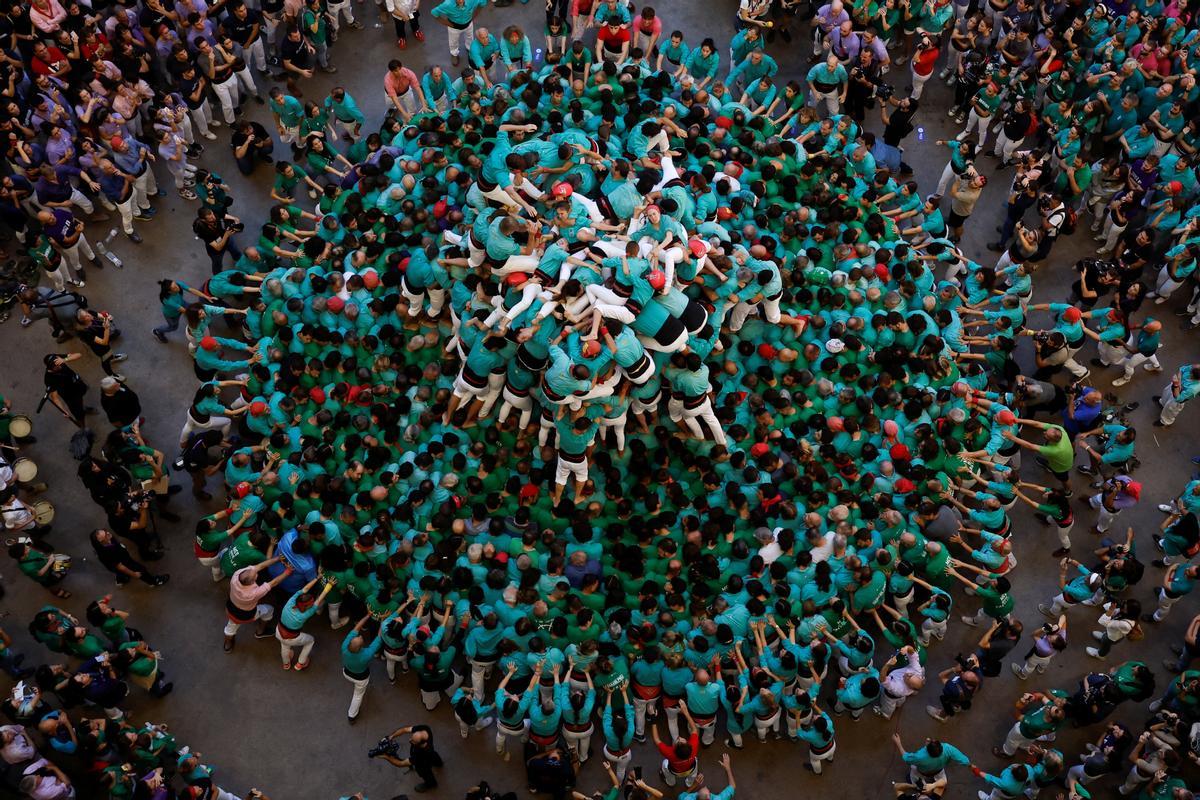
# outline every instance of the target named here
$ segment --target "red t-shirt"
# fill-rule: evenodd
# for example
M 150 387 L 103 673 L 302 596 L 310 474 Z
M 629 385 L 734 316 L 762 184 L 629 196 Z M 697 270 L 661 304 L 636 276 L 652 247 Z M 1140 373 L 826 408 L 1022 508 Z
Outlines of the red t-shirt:
M 930 75 L 933 71 L 940 52 L 939 48 L 934 47 L 922 51 L 912 59 L 912 69 L 915 74 L 924 77 Z
M 658 743 L 658 751 L 668 762 L 669 769 L 674 773 L 680 775 L 685 774 L 691 771 L 696 761 L 696 754 L 699 748 L 699 740 L 697 732 L 693 732 L 690 736 L 688 742 L 690 749 L 690 755 L 686 758 L 681 760 L 677 758 L 673 743 Z
M 619 28 L 614 32 L 606 25 L 597 32 L 597 39 L 603 43 L 606 49 L 616 52 L 618 52 L 622 49 L 623 45 L 631 40 L 631 34 L 628 28 Z
M 48 60 L 44 61 L 36 56 L 32 57 L 30 64 L 31 69 L 37 74 L 42 75 L 51 75 L 59 64 L 66 61 L 66 58 L 60 49 L 54 46 L 46 46 Z

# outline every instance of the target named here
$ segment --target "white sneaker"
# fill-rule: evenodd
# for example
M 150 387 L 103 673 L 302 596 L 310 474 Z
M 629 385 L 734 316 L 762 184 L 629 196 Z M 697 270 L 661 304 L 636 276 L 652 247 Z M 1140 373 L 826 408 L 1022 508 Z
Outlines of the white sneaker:
M 1111 384 L 1115 387 L 1119 387 L 1128 384 L 1131 378 L 1122 376 L 1122 377 L 1113 380 Z
M 1099 659 L 1104 660 L 1106 657 L 1100 654 L 1097 648 L 1089 647 L 1084 650 L 1090 656 Z
M 1158 510 L 1163 513 L 1172 513 L 1176 510 L 1175 506 L 1166 503 L 1157 505 Z
M 204 138 L 211 140 L 216 140 L 217 136 L 210 131 L 203 134 Z

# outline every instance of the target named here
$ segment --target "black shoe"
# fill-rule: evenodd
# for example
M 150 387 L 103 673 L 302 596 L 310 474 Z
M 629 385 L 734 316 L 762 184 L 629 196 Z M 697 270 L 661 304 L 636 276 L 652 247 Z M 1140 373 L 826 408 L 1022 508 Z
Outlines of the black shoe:
M 1163 407 L 1164 404 L 1162 400 L 1161 395 L 1156 395 L 1151 398 L 1159 407 Z
M 140 244 L 143 242 L 143 238 L 135 231 L 127 235 L 131 242 L 136 244 Z
M 792 35 L 789 30 L 780 31 L 780 35 L 785 43 L 791 43 L 793 39 Z
M 150 585 L 154 587 L 165 585 L 170 579 L 170 574 L 164 573 L 154 577 L 153 581 Z
M 1099 357 L 1091 358 L 1089 363 L 1093 366 L 1105 366 Z
M 64 343 L 70 340 L 72 337 L 69 333 L 64 332 L 55 336 L 55 341 L 58 343 Z
M 419 783 L 413 787 L 414 791 L 422 793 L 429 791 L 436 788 L 438 784 L 436 783 L 427 783 L 423 782 Z
M 256 104 L 261 105 L 265 104 L 264 98 L 259 95 L 254 95 L 254 100 Z
M 168 495 L 173 495 L 179 493 L 183 487 L 178 485 L 170 485 L 168 491 Z
M 160 550 L 155 550 L 138 554 L 145 560 L 154 561 L 161 560 L 164 556 L 164 551 Z
M 1057 558 L 1062 558 L 1070 555 L 1070 548 L 1060 548 L 1052 552 L 1052 557 Z

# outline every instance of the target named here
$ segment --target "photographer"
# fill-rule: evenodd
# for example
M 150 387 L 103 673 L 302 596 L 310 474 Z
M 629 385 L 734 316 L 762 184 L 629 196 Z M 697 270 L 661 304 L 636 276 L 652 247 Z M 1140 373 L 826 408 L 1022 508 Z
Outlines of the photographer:
M 923 33 L 917 45 L 910 65 L 912 84 L 910 96 L 918 100 L 922 95 L 924 86 L 933 74 L 941 50 L 934 39 L 928 34 Z
M 272 154 L 275 143 L 263 125 L 244 118 L 236 124 L 230 143 L 238 169 L 244 176 L 252 175 L 259 161 L 268 164 L 275 163 Z
M 866 110 L 874 106 L 874 98 L 878 96 L 885 101 L 890 97 L 891 86 L 882 82 L 881 66 L 878 62 L 873 51 L 869 49 L 861 49 L 849 73 L 849 83 L 846 96 L 846 113 L 857 122 L 863 122 Z
M 211 262 L 211 270 L 214 275 L 223 270 L 224 254 L 229 253 L 235 262 L 241 257 L 242 252 L 234 239 L 234 234 L 245 228 L 237 218 L 227 214 L 220 217 L 210 208 L 201 208 L 193 225 L 193 231 L 197 237 L 203 241 Z
M 162 586 L 170 579 L 168 574 L 155 575 L 145 566 L 132 557 L 127 548 L 109 531 L 103 528 L 97 528 L 90 534 L 90 541 L 99 562 L 111 573 L 116 576 L 116 584 L 121 587 L 136 578 L 152 587 Z
M 22 312 L 21 327 L 27 327 L 43 317 L 50 322 L 52 334 L 58 343 L 62 343 L 70 339 L 73 334 L 66 324 L 74 320 L 78 311 L 87 307 L 87 298 L 76 292 L 58 291 L 49 287 L 24 286 L 19 290 L 18 301 Z
M 120 331 L 116 329 L 111 314 L 103 311 L 94 313 L 81 307 L 75 314 L 75 336 L 97 356 L 106 375 L 111 376 L 123 382 L 124 377 L 113 371 L 112 364 L 127 359 L 126 353 L 112 353 L 112 341 L 120 336 Z
M 430 791 L 439 785 L 432 769 L 442 767 L 444 763 L 434 746 L 431 728 L 424 724 L 399 728 L 383 740 L 368 753 L 369 757 L 379 757 L 397 767 L 414 771 L 422 780 L 412 788 L 418 792 Z M 398 756 L 399 743 L 395 739 L 406 735 L 410 736 L 409 756 L 405 759 Z

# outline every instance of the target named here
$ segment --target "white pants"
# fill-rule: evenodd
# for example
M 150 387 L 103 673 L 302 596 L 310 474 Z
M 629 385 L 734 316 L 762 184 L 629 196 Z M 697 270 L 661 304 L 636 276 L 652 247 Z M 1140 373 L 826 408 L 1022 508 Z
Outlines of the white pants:
M 602 316 L 619 321 L 625 324 L 630 324 L 637 318 L 625 305 L 626 299 L 600 284 L 590 284 L 585 287 L 585 293 L 593 308 L 599 310 Z
M 240 106 L 240 98 L 238 88 L 238 78 L 237 74 L 231 74 L 229 78 L 220 84 L 213 83 L 213 89 L 220 103 L 223 118 L 226 124 L 232 125 L 235 120 L 235 107 Z
M 351 683 L 353 687 L 352 696 L 347 713 L 348 717 L 355 719 L 358 715 L 369 684 L 370 678 L 359 679 L 352 677 L 343 670 L 344 678 Z
M 410 87 L 407 91 L 402 94 L 398 94 L 394 97 L 399 103 L 400 107 L 409 115 L 415 114 L 419 109 L 416 91 Z M 385 95 L 386 104 L 389 108 L 394 106 L 394 102 L 391 95 Z
M 501 391 L 502 403 L 497 417 L 498 423 L 503 423 L 514 408 L 520 412 L 518 427 L 522 430 L 530 424 L 534 407 L 532 397 L 528 395 L 522 397 L 512 393 L 507 386 Z
M 578 462 L 566 460 L 560 456 L 557 460 L 557 465 L 555 477 L 555 484 L 562 486 L 567 486 L 569 476 L 574 476 L 575 481 L 580 484 L 585 483 L 588 479 L 589 470 L 586 458 Z
M 726 445 L 726 437 L 722 428 L 716 417 L 710 400 L 706 399 L 700 406 L 691 409 L 681 408 L 679 412 L 680 418 L 694 436 L 698 439 L 706 438 L 698 420 L 703 420 L 711 431 L 713 441 L 722 446 Z
M 158 189 L 154 174 L 150 166 L 146 165 L 145 169 L 135 180 L 133 185 L 134 191 L 134 205 L 139 209 L 144 210 L 149 208 L 151 204 L 149 198 L 157 195 Z
M 1160 420 L 1164 426 L 1171 426 L 1183 409 L 1186 401 L 1182 402 L 1177 401 L 1172 393 L 1172 386 L 1170 382 L 1164 388 L 1161 393 L 1161 398 L 1163 405 L 1160 414 Z
M 956 138 L 961 141 L 965 139 L 971 135 L 973 129 L 978 129 L 980 150 L 987 138 L 987 129 L 992 118 L 990 115 L 986 117 L 980 117 L 973 106 L 968 115 L 967 125 L 964 129 Z
M 813 753 L 810 748 L 808 758 L 814 774 L 822 774 L 823 768 L 823 762 L 827 761 L 832 762 L 834 756 L 836 752 L 836 743 L 826 752 L 819 755 Z
M 63 262 L 67 263 L 78 273 L 82 271 L 81 254 L 90 260 L 95 260 L 95 254 L 85 234 L 81 234 L 78 240 L 74 245 L 65 248 L 61 250 L 62 258 Z
M 494 662 L 482 662 L 469 660 L 471 670 L 470 674 L 472 687 L 475 697 L 485 697 L 485 682 L 491 675 L 494 666 Z
M 281 629 L 277 626 L 275 635 L 280 644 L 281 650 L 281 660 L 284 665 L 291 664 L 295 649 L 300 648 L 299 655 L 297 659 L 298 664 L 307 664 L 315 641 L 314 637 L 310 634 L 302 632 L 290 639 L 282 638 Z
M 261 36 L 248 46 L 244 47 L 238 46 L 238 51 L 248 67 L 253 64 L 254 68 L 263 73 L 267 72 L 267 64 L 262 36 Z
M 840 109 L 840 91 L 836 90 L 825 94 L 812 88 L 811 93 L 811 106 L 819 110 L 822 103 L 825 105 L 827 116 L 834 116 L 838 114 Z
M 248 61 L 247 65 L 241 70 L 235 73 L 235 76 L 242 92 L 244 92 L 245 97 L 254 96 L 262 98 L 256 83 Z
M 581 732 L 577 732 L 569 730 L 564 727 L 563 732 L 563 736 L 569 748 L 575 752 L 580 762 L 583 763 L 588 761 L 591 739 L 594 733 L 594 725 L 589 725 L 587 731 Z
M 1106 509 L 1103 505 L 1101 494 L 1096 494 L 1089 498 L 1089 502 L 1090 506 L 1099 512 L 1095 528 L 1102 533 L 1108 531 L 1121 511 L 1112 512 Z
M 697 769 L 695 765 L 687 774 L 681 775 L 677 775 L 670 770 L 668 761 L 664 759 L 661 766 L 660 771 L 663 782 L 673 788 L 681 778 L 685 786 L 690 789 L 695 784 L 697 775 Z
M 907 696 L 897 697 L 893 697 L 885 690 L 880 692 L 879 699 L 879 710 L 882 716 L 886 719 L 890 719 L 897 709 L 905 703 Z
M 1139 353 L 1134 353 L 1125 357 L 1118 365 L 1122 367 L 1124 371 L 1124 376 L 1126 379 L 1131 378 L 1135 370 L 1138 366 L 1142 366 L 1147 371 L 1160 371 L 1162 368 L 1158 360 L 1156 355 L 1146 355 Z
M 928 75 L 922 76 L 916 73 L 910 65 L 910 69 L 913 89 L 912 88 L 911 97 L 918 100 L 922 95 L 924 86 L 928 80 L 933 76 L 932 72 Z
M 1171 278 L 1167 267 L 1163 265 L 1158 274 L 1154 291 L 1159 299 L 1155 302 L 1163 302 L 1170 297 L 1173 292 L 1182 285 L 1182 281 L 1176 281 Z
M 136 192 L 131 192 L 128 198 L 124 201 L 113 204 L 120 215 L 122 231 L 127 235 L 134 233 L 133 221 L 134 211 L 133 209 Z
M 507 745 L 507 741 L 513 737 L 523 744 L 528 740 L 530 723 L 527 719 L 523 721 L 520 733 L 497 721 L 496 734 L 496 753 L 508 755 Z
M 998 132 L 993 154 L 1004 162 L 1008 162 L 1011 158 L 1013 154 L 1024 142 L 1024 136 L 1020 139 L 1016 140 L 1009 139 L 1001 128 Z
M 186 422 L 181 431 L 179 445 L 181 449 L 186 446 L 190 434 L 211 430 L 220 430 L 224 439 L 228 437 L 232 422 L 230 418 L 219 416 L 210 416 L 208 421 L 203 423 L 195 421 L 189 412 Z
M 192 120 L 200 134 L 208 139 L 214 139 L 215 135 L 211 133 L 210 126 L 214 121 L 211 108 L 209 101 L 205 99 L 198 108 L 190 109 L 190 113 Z
M 465 49 L 469 50 L 470 44 L 474 37 L 473 21 L 461 30 L 447 25 L 447 36 L 449 49 L 451 56 L 459 56 L 461 52 L 461 46 L 465 42 Z
M 761 719 L 756 716 L 754 722 L 757 735 L 760 741 L 766 741 L 767 733 L 772 732 L 777 733 L 781 714 L 781 711 L 777 708 L 774 714 L 767 719 Z
M 920 642 L 924 645 L 928 645 L 931 638 L 943 639 L 948 628 L 948 620 L 935 621 L 931 619 L 925 619 L 921 627 Z
M 1177 596 L 1173 598 L 1167 595 L 1165 591 L 1160 587 L 1157 591 L 1158 602 L 1157 607 L 1153 614 L 1153 618 L 1155 622 L 1160 622 L 1167 617 L 1172 606 L 1182 598 Z
M 769 323 L 776 324 L 780 321 L 781 315 L 778 298 L 773 299 L 764 299 L 760 303 L 754 304 L 739 302 L 735 305 L 730 315 L 730 331 L 735 332 L 741 329 L 747 317 L 756 309 L 760 307 L 763 309 L 763 316 Z
M 338 2 L 331 2 L 327 4 L 327 18 L 333 33 L 337 34 L 340 28 L 341 18 L 344 16 L 346 24 L 353 25 L 355 22 L 352 11 L 350 0 L 341 0 Z
M 632 757 L 632 751 L 628 750 L 623 754 L 619 756 L 613 754 L 606 746 L 603 749 L 604 758 L 611 764 L 618 781 L 623 781 Z
M 259 604 L 256 608 L 254 621 L 259 622 L 265 622 L 269 621 L 273 618 L 274 610 L 272 606 L 268 604 Z M 224 629 L 224 634 L 231 637 L 236 635 L 242 624 L 227 619 Z
M 1014 673 L 1023 680 L 1036 670 L 1040 674 L 1044 673 L 1051 660 L 1051 656 L 1041 656 L 1034 654 L 1028 657 L 1021 665 L 1013 664 Z

